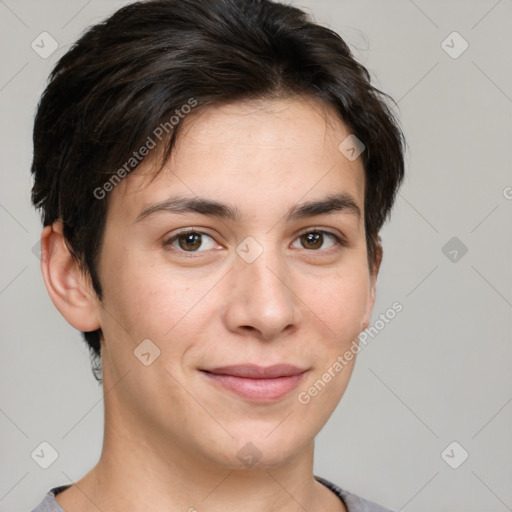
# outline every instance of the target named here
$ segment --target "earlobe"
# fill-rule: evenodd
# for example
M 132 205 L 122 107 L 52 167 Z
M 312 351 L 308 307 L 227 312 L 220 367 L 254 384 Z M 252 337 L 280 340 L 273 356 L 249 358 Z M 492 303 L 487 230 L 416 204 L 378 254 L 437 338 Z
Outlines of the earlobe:
M 52 301 L 59 311 L 73 327 L 84 332 L 94 331 L 100 328 L 98 310 L 98 300 L 87 275 L 82 272 L 67 246 L 62 230 L 62 224 L 60 220 L 43 229 L 41 237 L 41 269 L 46 287 Z

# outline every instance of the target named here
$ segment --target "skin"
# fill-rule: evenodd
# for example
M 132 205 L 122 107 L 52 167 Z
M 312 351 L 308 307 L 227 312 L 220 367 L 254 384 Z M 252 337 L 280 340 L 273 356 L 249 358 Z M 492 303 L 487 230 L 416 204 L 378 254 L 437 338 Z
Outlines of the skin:
M 86 275 L 81 272 L 65 246 L 60 221 L 42 232 L 42 272 L 52 301 L 71 325 L 84 332 L 102 328 L 105 428 L 103 451 L 97 465 L 77 483 L 57 496 L 57 502 L 69 512 L 151 510 L 225 512 L 242 508 L 247 512 L 347 510 L 336 496 L 313 478 L 314 438 L 331 415 L 347 388 L 355 358 L 306 405 L 298 402 L 298 394 L 312 386 L 368 325 L 375 298 L 375 284 L 381 257 L 381 250 L 372 269 L 368 266 L 364 222 L 364 169 L 360 158 L 350 162 L 337 148 L 350 132 L 329 106 L 310 98 L 291 97 L 212 106 L 189 115 L 183 123 L 172 157 L 158 176 L 154 159 L 147 159 L 108 195 L 108 213 L 98 272 L 104 295 L 99 302 Z M 308 370 L 299 386 L 283 398 L 267 404 L 250 402 L 210 382 L 199 369 L 244 363 L 266 366 L 286 362 Z M 242 216 L 236 221 L 195 213 L 157 212 L 136 223 L 142 209 L 173 196 L 211 198 L 237 208 Z M 351 196 L 363 215 L 344 210 L 290 221 L 286 216 L 288 209 L 306 201 L 320 200 L 337 192 Z M 185 227 L 205 233 L 198 251 L 187 252 L 173 236 Z M 146 367 L 133 353 L 143 339 L 149 339 L 160 349 L 160 356 Z M 253 263 L 247 263 L 235 250 L 250 235 L 264 250 Z M 258 448 L 262 456 L 254 466 L 243 466 L 236 453 L 249 442 Z M 300 236 L 315 227 L 346 238 L 345 247 L 326 234 L 315 243 Z

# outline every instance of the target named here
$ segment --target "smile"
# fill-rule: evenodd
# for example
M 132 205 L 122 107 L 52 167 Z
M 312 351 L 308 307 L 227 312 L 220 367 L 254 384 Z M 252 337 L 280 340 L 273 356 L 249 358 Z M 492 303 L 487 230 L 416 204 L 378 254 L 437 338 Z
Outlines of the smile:
M 276 401 L 284 397 L 297 387 L 304 377 L 307 370 L 298 368 L 290 365 L 276 365 L 266 368 L 253 365 L 236 365 L 228 367 L 218 368 L 211 370 L 200 370 L 209 381 L 249 401 L 263 403 Z

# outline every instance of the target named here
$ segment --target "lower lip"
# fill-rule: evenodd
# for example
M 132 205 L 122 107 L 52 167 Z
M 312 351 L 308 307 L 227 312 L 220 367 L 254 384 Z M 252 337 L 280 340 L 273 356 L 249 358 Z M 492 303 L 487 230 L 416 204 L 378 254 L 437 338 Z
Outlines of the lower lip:
M 295 389 L 303 378 L 306 373 L 283 377 L 263 379 L 246 378 L 229 375 L 224 375 L 202 372 L 206 377 L 228 390 L 247 400 L 255 402 L 269 402 L 279 400 Z

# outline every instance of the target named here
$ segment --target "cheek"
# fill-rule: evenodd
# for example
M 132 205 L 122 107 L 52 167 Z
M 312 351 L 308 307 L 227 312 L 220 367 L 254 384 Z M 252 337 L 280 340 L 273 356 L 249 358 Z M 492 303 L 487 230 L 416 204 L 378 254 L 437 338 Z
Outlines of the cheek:
M 361 324 L 367 309 L 370 293 L 369 275 L 366 268 L 356 266 L 349 272 L 338 273 L 317 286 L 315 294 L 309 298 L 307 304 L 328 329 L 321 329 L 326 335 L 316 338 L 315 351 L 310 354 L 315 362 L 314 370 L 307 381 L 301 386 L 297 399 L 305 411 L 312 412 L 311 416 L 316 418 L 318 425 L 323 425 L 331 415 L 345 392 L 354 368 L 358 351 L 357 338 L 362 329 Z
M 110 331 L 115 336 L 110 336 L 109 340 L 129 339 L 134 346 L 149 337 L 164 353 L 176 355 L 186 349 L 185 344 L 197 338 L 204 326 L 205 308 L 210 307 L 208 291 L 214 288 L 218 279 L 215 275 L 203 276 L 199 279 L 191 272 L 174 270 L 164 261 L 155 262 L 144 259 L 144 253 L 137 257 L 122 257 L 117 260 L 115 265 L 110 261 L 113 271 L 105 280 L 105 287 L 103 322 L 105 335 Z
M 361 323 L 367 309 L 370 297 L 370 284 L 367 269 L 353 269 L 352 271 L 335 274 L 317 284 L 314 293 L 308 295 L 308 305 L 328 327 L 338 343 L 350 336 L 355 337 L 361 330 Z
M 140 269 L 134 268 L 130 270 L 125 268 L 125 276 L 122 281 L 111 284 L 109 296 L 104 298 L 107 309 L 111 304 L 118 316 L 119 321 L 132 338 L 149 338 L 160 339 L 185 315 L 192 305 L 188 303 L 193 297 L 192 288 L 180 286 L 179 280 L 173 280 L 172 287 L 162 275 L 158 275 L 148 267 L 142 273 Z

